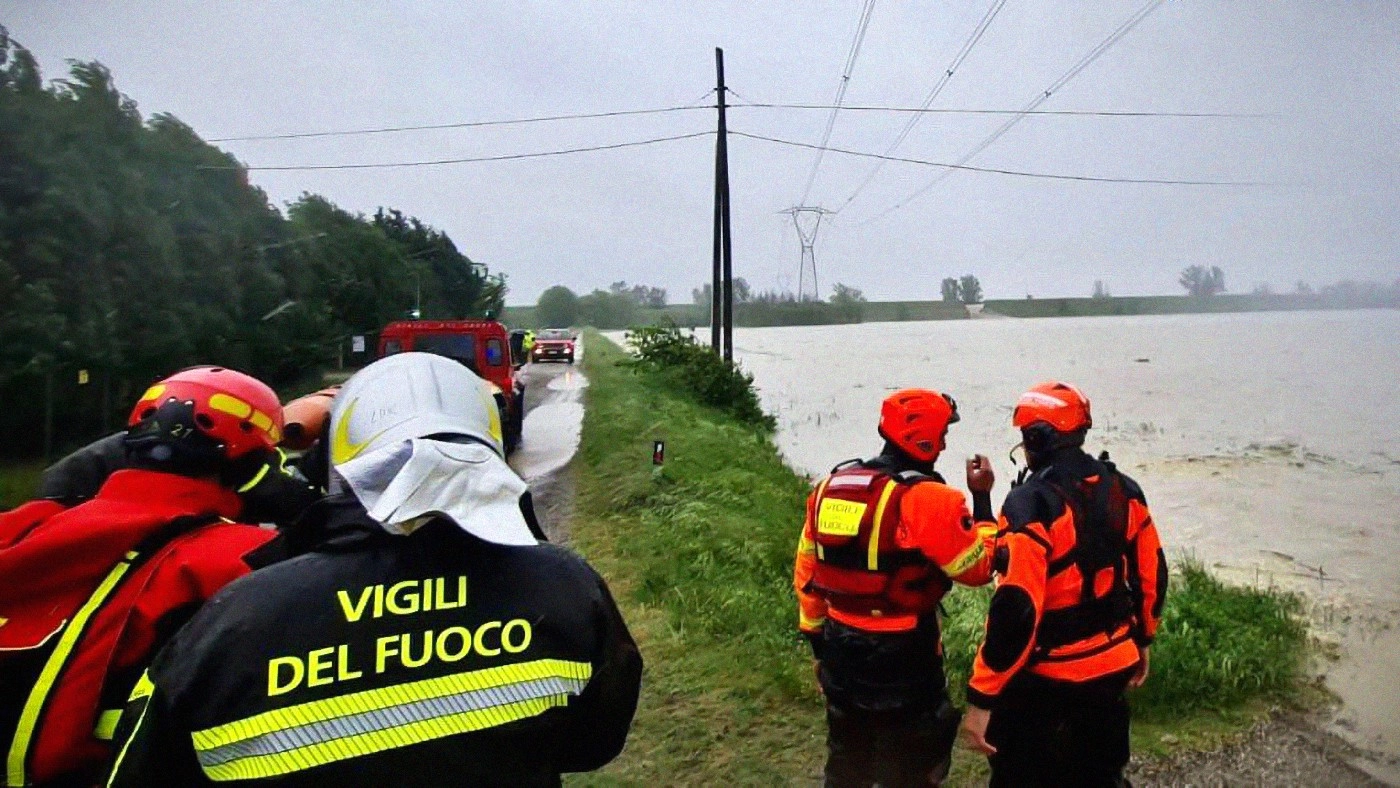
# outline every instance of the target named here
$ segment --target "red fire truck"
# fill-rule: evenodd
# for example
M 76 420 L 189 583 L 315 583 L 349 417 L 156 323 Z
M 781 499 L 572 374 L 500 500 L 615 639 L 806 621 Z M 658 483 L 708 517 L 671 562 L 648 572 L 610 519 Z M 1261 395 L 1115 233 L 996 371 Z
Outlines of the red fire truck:
M 462 363 L 490 384 L 499 409 L 506 451 L 511 453 L 519 443 L 523 420 L 524 386 L 515 373 L 506 326 L 495 320 L 412 320 L 390 323 L 380 332 L 378 352 L 380 358 L 400 352 L 413 351 L 435 353 Z

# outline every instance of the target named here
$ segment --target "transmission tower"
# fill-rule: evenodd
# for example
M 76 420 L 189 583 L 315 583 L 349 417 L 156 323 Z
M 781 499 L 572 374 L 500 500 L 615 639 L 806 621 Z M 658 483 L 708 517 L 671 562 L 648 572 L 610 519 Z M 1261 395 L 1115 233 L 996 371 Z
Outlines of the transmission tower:
M 801 247 L 801 258 L 799 270 L 797 297 L 799 301 L 807 299 L 806 283 L 810 272 L 812 300 L 821 300 L 820 292 L 816 269 L 814 247 L 817 234 L 824 216 L 836 213 L 820 207 L 804 206 L 798 206 L 779 212 L 791 216 L 798 235 Z

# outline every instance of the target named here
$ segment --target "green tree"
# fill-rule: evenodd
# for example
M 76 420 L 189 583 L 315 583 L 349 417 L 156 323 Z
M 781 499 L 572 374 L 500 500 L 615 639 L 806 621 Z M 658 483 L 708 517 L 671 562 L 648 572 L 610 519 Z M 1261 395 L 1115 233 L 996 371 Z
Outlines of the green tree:
M 959 300 L 964 304 L 977 304 L 983 301 L 981 284 L 977 277 L 971 274 L 966 274 L 959 279 L 958 284 L 958 292 Z
M 541 327 L 550 328 L 566 328 L 576 324 L 579 316 L 579 297 L 570 289 L 562 285 L 556 285 L 545 290 L 538 299 L 536 313 L 536 320 Z
M 639 308 L 637 302 L 629 292 L 613 292 L 601 290 L 596 290 L 579 298 L 579 313 L 584 323 L 602 329 L 616 329 L 629 327 L 639 322 Z
M 941 287 L 941 298 L 944 303 L 958 303 L 960 300 L 960 293 L 958 279 L 951 277 L 947 277 L 942 280 Z
M 33 56 L 0 28 L 0 402 L 0 433 L 8 437 L 0 452 L 34 454 L 46 442 L 38 425 L 52 411 L 56 449 L 84 440 L 117 423 L 132 399 L 154 378 L 199 362 L 241 368 L 277 386 L 300 378 L 336 357 L 337 346 L 348 334 L 374 331 L 408 313 L 421 293 L 425 312 L 438 317 L 465 317 L 500 309 L 506 290 L 505 278 L 468 259 L 445 234 L 387 207 L 368 219 L 308 193 L 282 213 L 254 186 L 237 159 L 202 140 L 194 130 L 169 114 L 143 119 L 134 102 L 120 93 L 110 72 L 99 63 L 71 63 L 67 78 L 44 84 Z
M 1187 290 L 1188 294 L 1194 297 L 1204 297 L 1214 295 L 1225 291 L 1224 276 L 1223 271 L 1217 266 L 1207 267 L 1200 265 L 1192 265 L 1182 271 L 1178 282 Z
M 834 287 L 830 302 L 834 306 L 844 322 L 860 322 L 863 317 L 864 304 L 868 303 L 861 290 L 838 282 Z

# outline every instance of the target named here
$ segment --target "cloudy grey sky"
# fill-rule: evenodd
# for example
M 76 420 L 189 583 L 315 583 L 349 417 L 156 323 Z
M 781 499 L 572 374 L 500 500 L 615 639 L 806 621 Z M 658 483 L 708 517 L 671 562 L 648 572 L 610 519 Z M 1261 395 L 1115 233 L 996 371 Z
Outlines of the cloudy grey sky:
M 936 298 L 942 276 L 975 272 L 989 297 L 1087 295 L 1098 278 L 1116 294 L 1177 293 L 1176 273 L 1191 262 L 1222 266 L 1231 291 L 1351 278 L 1390 281 L 1400 276 L 1400 4 L 1391 0 L 1169 0 L 1041 109 L 1265 113 L 1263 120 L 1030 116 L 969 163 L 1006 169 L 1111 177 L 1267 182 L 1267 187 L 1206 187 L 1084 183 L 957 171 L 901 209 L 869 222 L 943 171 L 890 162 L 858 197 L 822 227 L 816 251 L 824 289 L 841 280 L 880 300 Z M 65 58 L 101 60 L 145 113 L 172 112 L 207 137 L 349 129 L 645 108 L 695 103 L 714 84 L 713 47 L 725 48 L 728 83 L 744 100 L 830 104 L 862 9 L 862 0 L 791 2 L 137 2 L 2 0 L 0 22 L 37 55 L 48 77 L 62 77 Z M 395 206 L 449 232 L 466 253 L 510 275 L 513 303 L 531 303 L 545 287 L 561 282 L 583 292 L 619 279 L 667 287 L 677 302 L 708 277 L 713 166 L 712 136 L 649 146 L 545 159 L 405 169 L 252 173 L 278 205 L 312 190 L 358 212 Z M 1143 5 L 1143 1 L 1009 0 L 933 106 L 947 108 L 1020 109 Z M 714 129 L 712 110 L 626 118 L 306 140 L 223 143 L 249 165 L 386 162 L 493 155 L 622 142 Z M 917 106 L 994 1 L 881 2 L 876 5 L 845 96 L 847 105 Z M 737 137 L 730 140 L 735 272 L 759 288 L 796 287 L 799 247 L 789 220 L 777 213 L 799 201 L 816 153 Z M 996 116 L 934 115 L 922 119 L 896 155 L 954 162 L 1005 120 Z M 735 108 L 730 128 L 815 144 L 828 120 L 826 112 Z M 909 116 L 851 111 L 837 116 L 832 146 L 883 153 Z M 844 204 L 873 162 L 829 152 L 807 202 L 833 208 Z

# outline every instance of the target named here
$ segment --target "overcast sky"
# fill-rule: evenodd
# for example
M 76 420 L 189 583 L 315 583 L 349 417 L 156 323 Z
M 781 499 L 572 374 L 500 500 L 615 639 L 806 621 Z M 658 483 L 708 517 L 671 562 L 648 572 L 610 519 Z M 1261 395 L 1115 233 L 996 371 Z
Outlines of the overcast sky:
M 1220 265 L 1231 291 L 1351 278 L 1390 281 L 1400 277 L 1400 3 L 1389 0 L 1169 0 L 1041 109 L 1261 113 L 1271 117 L 1214 119 L 1031 116 L 969 163 L 985 167 L 1105 177 L 1265 182 L 1267 186 L 1179 186 L 1085 183 L 955 171 L 918 199 L 874 222 L 868 220 L 908 197 L 944 170 L 889 162 L 859 196 L 822 226 L 815 250 L 824 296 L 836 280 L 858 287 L 874 300 L 937 298 L 941 277 L 975 272 L 989 297 L 1088 295 L 1098 278 L 1118 295 L 1180 292 L 1176 274 L 1187 264 Z M 145 113 L 171 112 L 207 137 L 442 123 L 695 104 L 714 83 L 713 47 L 724 47 L 728 85 L 749 102 L 832 103 L 864 2 L 400 2 L 77 2 L 0 0 L 0 23 L 35 53 L 49 78 L 63 77 L 66 58 L 101 60 Z M 533 160 L 399 169 L 251 173 L 277 205 L 312 190 L 358 212 L 392 205 L 448 232 L 463 251 L 510 276 L 511 303 L 530 303 L 547 287 L 560 282 L 582 292 L 622 279 L 664 287 L 681 302 L 710 272 L 714 138 L 708 136 L 650 146 Z M 1143 1 L 1009 0 L 933 106 L 1019 110 L 1142 6 Z M 714 129 L 714 111 L 515 126 L 297 140 L 220 143 L 251 166 L 407 161 L 517 153 L 624 142 Z M 845 96 L 847 105 L 918 106 L 993 2 L 988 0 L 898 3 L 877 2 Z M 814 151 L 730 138 L 735 272 L 759 289 L 796 287 L 800 248 L 789 218 L 777 213 L 798 203 L 816 155 Z M 1006 120 L 997 116 L 929 115 L 917 126 L 895 155 L 953 163 Z M 829 115 L 822 111 L 735 108 L 730 129 L 818 143 Z M 892 143 L 908 115 L 846 111 L 836 117 L 832 146 L 880 154 Z M 833 209 L 844 204 L 874 162 L 828 152 L 807 202 Z

